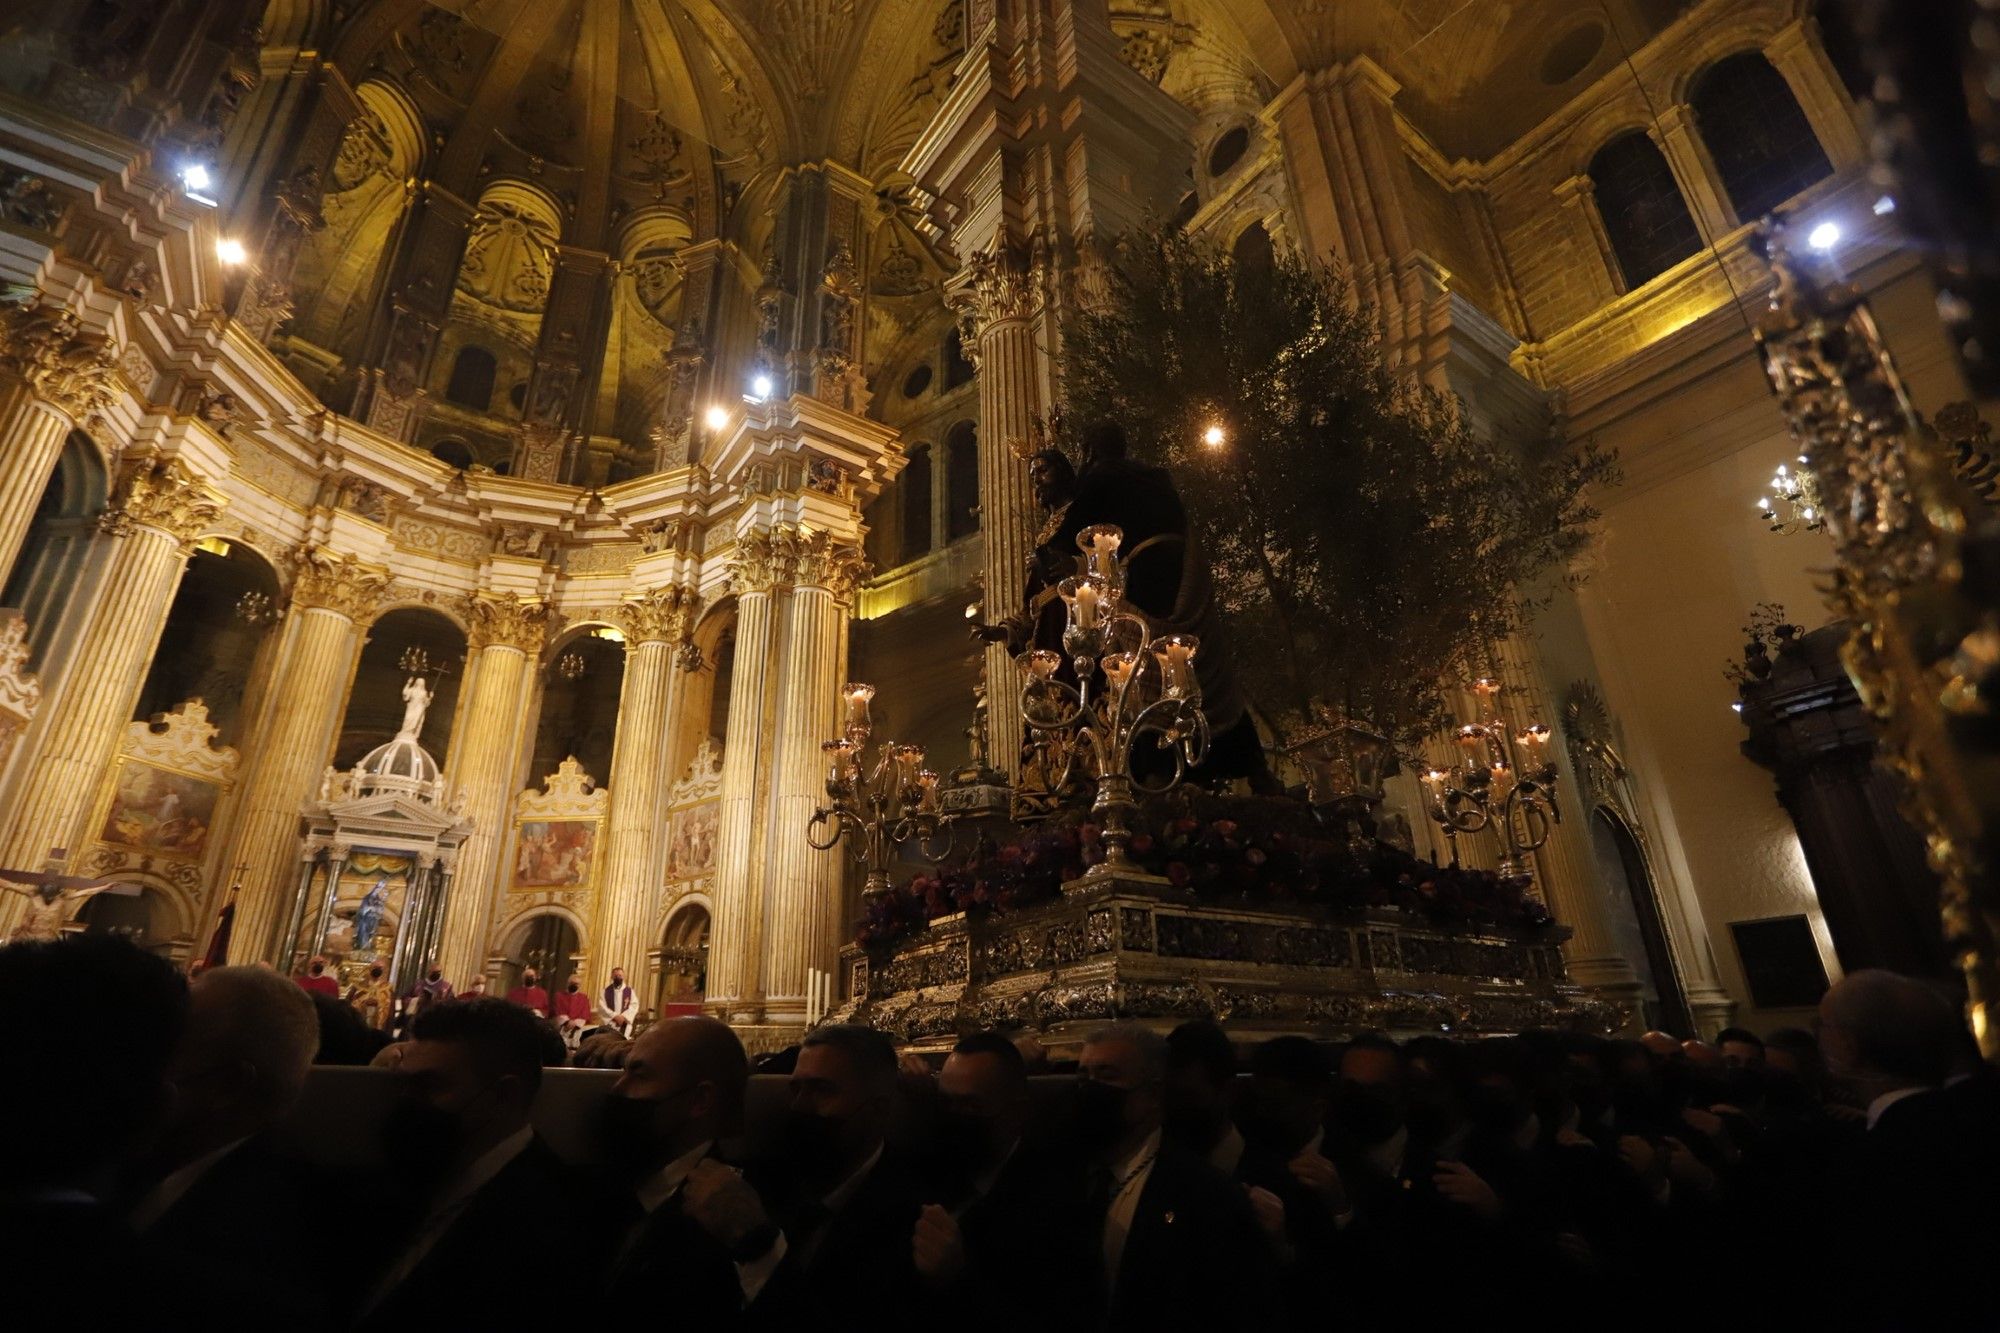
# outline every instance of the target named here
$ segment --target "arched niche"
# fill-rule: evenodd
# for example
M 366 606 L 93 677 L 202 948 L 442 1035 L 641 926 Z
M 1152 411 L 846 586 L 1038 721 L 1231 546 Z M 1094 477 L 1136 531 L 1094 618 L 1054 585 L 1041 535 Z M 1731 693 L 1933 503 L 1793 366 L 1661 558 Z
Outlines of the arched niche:
M 734 597 L 722 599 L 709 607 L 690 633 L 690 651 L 684 656 L 678 714 L 672 735 L 667 774 L 676 780 L 686 771 L 704 740 L 719 752 L 726 752 L 737 617 Z
M 1697 127 L 1739 221 L 1747 223 L 1773 211 L 1810 186 L 1834 173 L 1832 164 L 1786 80 L 1761 52 L 1746 51 L 1720 59 L 1696 76 L 1688 92 Z
M 540 983 L 552 996 L 561 991 L 576 969 L 575 959 L 582 951 L 583 928 L 580 922 L 563 908 L 550 906 L 531 910 L 500 931 L 499 955 L 503 958 L 491 992 L 504 995 L 519 983 L 529 965 L 535 968 Z
M 562 210 L 546 191 L 525 182 L 505 178 L 486 186 L 474 209 L 438 351 L 432 365 L 430 389 L 434 397 L 449 402 L 452 377 L 464 349 L 475 348 L 495 361 L 491 384 L 510 386 L 530 379 L 542 319 L 555 271 L 555 259 L 562 232 Z M 479 415 L 515 415 L 511 397 L 489 391 L 484 406 L 464 408 Z
M 655 1011 L 662 1018 L 700 1014 L 705 991 L 711 916 L 707 895 L 693 892 L 674 904 L 662 930 Z
M 335 767 L 346 771 L 371 750 L 395 738 L 406 708 L 402 693 L 414 665 L 421 665 L 433 695 L 418 740 L 443 770 L 447 765 L 467 647 L 464 630 L 440 612 L 424 607 L 402 607 L 385 612 L 369 628 L 349 694 L 333 760 Z
M 1621 812 L 1606 804 L 1594 808 L 1588 822 L 1598 882 L 1604 886 L 1606 915 L 1620 953 L 1629 960 L 1638 974 L 1647 1027 L 1693 1036 L 1692 1021 L 1658 901 L 1656 882 L 1642 843 Z
M 336 359 L 355 355 L 365 334 L 396 233 L 410 200 L 405 184 L 422 176 L 427 141 L 421 115 L 407 95 L 386 80 L 369 79 L 355 89 L 363 110 L 346 129 L 321 205 L 326 226 L 308 236 L 300 250 L 293 281 L 296 303 L 290 337 L 318 348 Z
M 0 593 L 0 604 L 19 609 L 27 620 L 31 669 L 53 661 L 51 647 L 60 642 L 65 623 L 88 606 L 89 572 L 98 519 L 106 508 L 110 480 L 101 449 L 84 433 L 72 431 L 44 488 L 25 541 Z
M 1644 130 L 1633 129 L 1610 140 L 1595 153 L 1587 169 L 1597 208 L 1627 291 L 1635 290 L 1697 252 L 1701 243 L 1699 232 L 1666 158 Z
M 541 662 L 542 686 L 534 742 L 526 778 L 533 785 L 555 771 L 565 758 L 575 756 L 583 770 L 600 783 L 608 782 L 615 747 L 625 661 L 623 634 L 611 625 L 588 624 L 573 627 L 551 645 Z
M 895 547 L 897 564 L 905 564 L 927 555 L 934 545 L 933 517 L 934 495 L 933 450 L 928 443 L 916 443 L 906 449 L 907 465 L 893 483 L 898 496 L 898 539 Z
M 160 884 L 141 879 L 123 881 L 107 892 L 95 894 L 81 905 L 76 916 L 85 933 L 124 937 L 139 947 L 177 962 L 184 962 L 194 948 L 189 915 L 178 894 Z
M 954 542 L 979 531 L 979 447 L 976 422 L 964 419 L 952 426 L 944 438 L 944 489 L 945 541 Z
M 241 744 L 254 684 L 259 683 L 282 609 L 277 574 L 261 554 L 243 543 L 213 537 L 202 540 L 190 559 L 169 610 L 159 647 L 150 665 L 130 718 L 135 721 L 151 718 L 188 699 L 204 701 L 220 745 Z

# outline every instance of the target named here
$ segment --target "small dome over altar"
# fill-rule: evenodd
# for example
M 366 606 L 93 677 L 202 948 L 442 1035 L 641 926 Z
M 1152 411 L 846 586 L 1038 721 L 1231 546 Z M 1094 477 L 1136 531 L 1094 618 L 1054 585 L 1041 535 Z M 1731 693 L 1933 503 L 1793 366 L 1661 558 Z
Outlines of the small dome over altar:
M 384 793 L 406 793 L 427 801 L 434 800 L 439 790 L 439 766 L 432 756 L 411 736 L 403 734 L 371 751 L 359 761 L 356 769 L 355 797 Z

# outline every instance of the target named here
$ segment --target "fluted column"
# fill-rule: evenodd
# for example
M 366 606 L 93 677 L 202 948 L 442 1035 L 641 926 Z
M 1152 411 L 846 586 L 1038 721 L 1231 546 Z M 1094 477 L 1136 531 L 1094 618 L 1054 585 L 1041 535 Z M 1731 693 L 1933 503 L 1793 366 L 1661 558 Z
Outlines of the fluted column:
M 1002 253 L 976 256 L 967 267 L 968 280 L 956 295 L 962 316 L 975 334 L 979 374 L 979 496 L 984 547 L 982 570 L 984 608 L 989 622 L 1020 611 L 1024 607 L 1027 557 L 1033 543 L 1035 506 L 1025 463 L 1013 446 L 1034 439 L 1037 421 L 1049 412 L 1048 358 L 1038 348 L 1037 328 L 1045 308 L 1045 269 L 1024 257 Z M 991 763 L 1009 776 L 1017 774 L 1024 730 L 1017 705 L 1022 681 L 1004 643 L 989 643 L 986 650 Z
M 459 984 L 484 971 L 497 884 L 497 869 L 507 833 L 523 743 L 533 724 L 526 705 L 533 661 L 540 651 L 547 626 L 548 608 L 537 600 L 483 594 L 467 601 L 472 624 L 462 714 L 469 724 L 454 738 L 449 783 L 454 799 L 463 798 L 466 815 L 473 827 L 452 868 L 453 887 L 443 903 L 442 930 L 436 953 L 447 977 Z
M 759 793 L 769 782 L 772 683 L 775 678 L 773 596 L 777 575 L 769 533 L 755 531 L 740 538 L 736 555 L 737 622 L 726 747 L 721 777 L 714 887 L 714 910 L 706 1005 L 720 1016 L 753 1022 L 761 1016 L 760 968 L 762 953 L 764 870 L 760 839 Z
M 836 733 L 839 690 L 846 673 L 845 625 L 863 561 L 858 549 L 828 541 L 825 532 L 801 541 L 794 563 L 792 591 L 785 600 L 783 643 L 776 686 L 777 726 L 770 783 L 772 823 L 768 833 L 765 937 L 762 972 L 766 1023 L 803 1023 L 808 968 L 830 969 L 838 931 L 839 851 L 816 851 L 805 841 L 808 822 L 824 796 L 825 764 L 820 745 Z
M 628 639 L 616 742 L 609 782 L 608 844 L 604 883 L 597 900 L 591 952 L 594 973 L 607 976 L 611 967 L 624 967 L 628 978 L 638 976 L 648 947 L 661 886 L 654 870 L 658 862 L 654 849 L 668 836 L 660 814 L 660 796 L 668 783 L 669 720 L 674 716 L 675 652 L 685 637 L 699 602 L 693 588 L 671 587 L 626 600 L 617 617 Z
M 83 330 L 74 316 L 37 298 L 14 304 L 0 303 L 0 461 L 0 582 L 5 580 L 22 548 L 47 483 L 71 430 L 91 424 L 111 399 L 113 356 L 108 341 Z
M 93 803 L 145 677 L 192 544 L 223 506 L 219 497 L 175 460 L 140 462 L 123 478 L 118 497 L 101 522 L 112 542 L 101 594 L 78 644 L 76 663 L 34 735 L 35 752 L 26 758 L 28 775 L 0 853 L 0 865 L 40 867 L 54 847 L 76 847 L 81 823 Z
M 390 576 L 387 570 L 315 545 L 300 551 L 298 572 L 259 715 L 253 721 L 230 860 L 246 867 L 230 946 L 231 962 L 271 961 L 283 966 L 297 941 L 279 938 L 292 916 L 303 806 L 322 781 L 344 712 L 362 641 L 362 633 Z
M 1607 889 L 1599 881 L 1590 844 L 1588 820 L 1579 805 L 1581 788 L 1565 746 L 1552 744 L 1547 747 L 1559 773 L 1558 802 L 1564 806 L 1564 821 L 1555 825 L 1545 846 L 1533 854 L 1534 874 L 1554 918 L 1571 928 L 1572 936 L 1564 950 L 1571 979 L 1616 1003 L 1637 1006 L 1642 986 L 1632 963 L 1619 951 L 1603 899 Z M 1499 649 L 1502 721 L 1518 730 L 1533 721 L 1553 726 L 1556 718 L 1539 661 L 1532 648 L 1516 637 L 1503 642 Z

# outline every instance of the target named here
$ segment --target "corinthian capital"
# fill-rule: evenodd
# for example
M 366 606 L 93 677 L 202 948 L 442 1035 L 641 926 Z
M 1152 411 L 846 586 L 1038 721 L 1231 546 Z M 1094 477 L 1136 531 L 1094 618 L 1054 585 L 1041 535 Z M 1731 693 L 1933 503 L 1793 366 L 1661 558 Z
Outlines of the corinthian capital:
M 954 282 L 948 300 L 957 314 L 967 354 L 976 355 L 977 338 L 995 324 L 1008 320 L 1029 318 L 1045 305 L 1049 297 L 1051 268 L 1045 247 L 1038 243 L 1027 247 L 1003 244 L 971 256 Z
M 615 612 L 618 624 L 633 644 L 649 642 L 678 643 L 684 640 L 700 605 L 698 593 L 692 587 L 675 586 L 656 590 L 626 599 Z
M 54 404 L 80 424 L 88 426 L 97 420 L 113 398 L 114 354 L 108 340 L 83 328 L 75 315 L 35 294 L 18 301 L 0 302 L 0 370 L 26 382 L 38 396 Z
M 327 610 L 356 621 L 365 620 L 371 616 L 390 581 L 389 571 L 383 567 L 366 564 L 353 557 L 316 545 L 309 545 L 299 550 L 292 596 L 294 606 Z
M 858 585 L 868 572 L 868 564 L 859 547 L 851 543 L 837 541 L 824 531 L 797 534 L 791 552 L 791 581 L 795 586 L 825 588 L 841 603 L 849 602 Z
M 470 624 L 469 649 L 474 652 L 489 646 L 504 646 L 516 648 L 531 656 L 539 652 L 549 627 L 550 609 L 547 604 L 536 599 L 502 594 L 482 593 L 467 598 L 465 608 Z
M 184 545 L 193 542 L 223 509 L 225 500 L 176 460 L 155 458 L 139 461 L 122 478 L 115 498 L 98 522 L 102 530 L 113 535 L 126 535 L 140 528 L 151 528 L 167 533 Z
M 771 529 L 758 529 L 742 534 L 738 539 L 731 560 L 732 585 L 737 593 L 769 592 L 782 578 L 783 555 Z

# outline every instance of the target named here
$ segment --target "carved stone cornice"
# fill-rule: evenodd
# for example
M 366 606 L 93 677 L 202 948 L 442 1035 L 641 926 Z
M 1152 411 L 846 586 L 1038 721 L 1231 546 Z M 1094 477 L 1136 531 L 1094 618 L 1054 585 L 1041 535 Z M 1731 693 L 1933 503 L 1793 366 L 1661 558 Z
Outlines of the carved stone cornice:
M 390 584 L 390 573 L 386 568 L 368 564 L 321 546 L 309 545 L 299 549 L 291 600 L 296 607 L 330 611 L 358 622 L 370 618 Z
M 114 500 L 99 519 L 99 527 L 108 534 L 122 536 L 141 528 L 152 528 L 169 534 L 184 545 L 194 542 L 220 514 L 226 501 L 175 459 L 144 459 L 130 468 L 121 480 Z
M 550 627 L 551 611 L 547 604 L 535 599 L 501 594 L 483 593 L 466 598 L 464 606 L 471 627 L 468 637 L 469 651 L 475 652 L 490 646 L 504 646 L 518 649 L 530 656 L 538 654 Z
M 22 300 L 0 302 L 0 371 L 24 380 L 39 397 L 58 407 L 80 425 L 88 427 L 96 423 L 114 396 L 115 356 L 109 340 L 83 328 L 75 315 L 34 293 Z
M 617 623 L 633 645 L 651 642 L 674 644 L 684 641 L 700 607 L 699 594 L 693 587 L 673 586 L 656 590 L 626 599 L 615 612 Z

